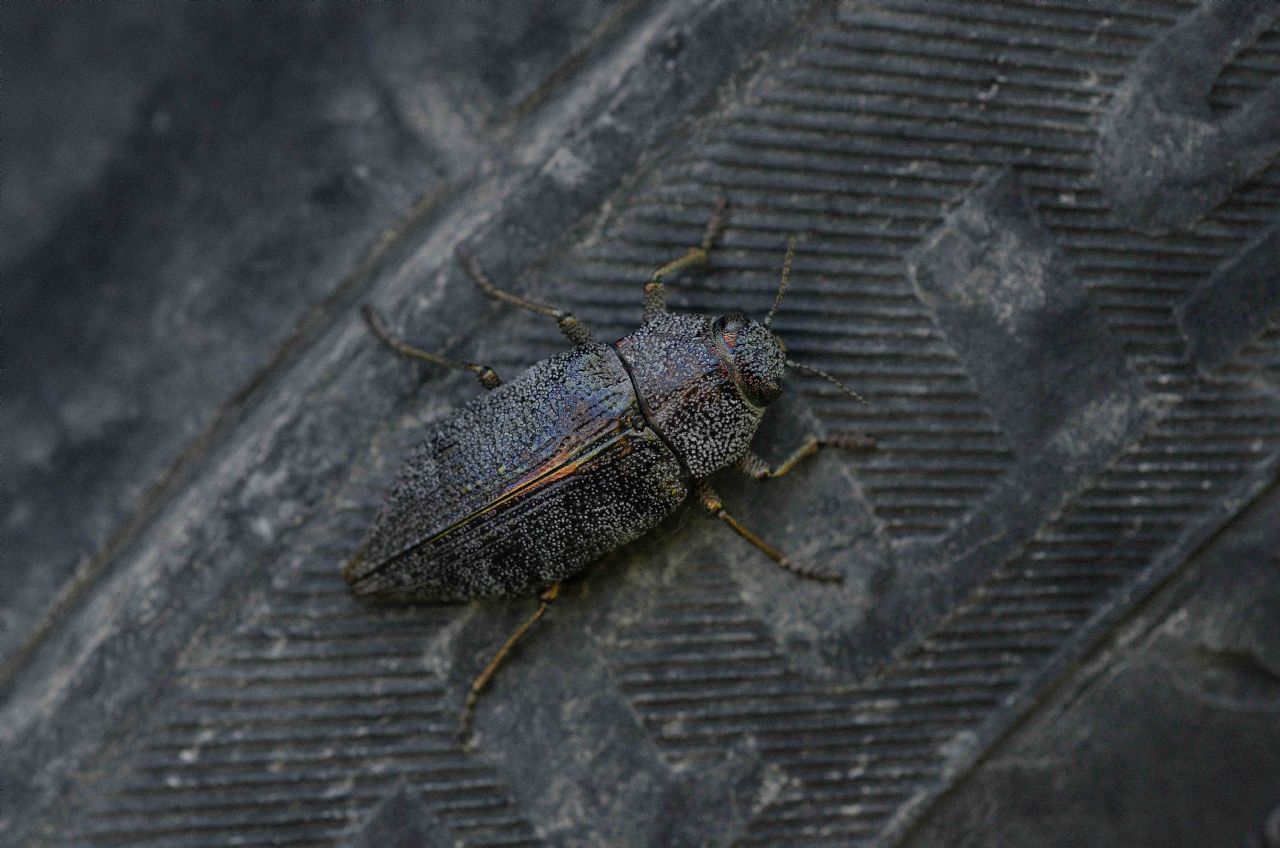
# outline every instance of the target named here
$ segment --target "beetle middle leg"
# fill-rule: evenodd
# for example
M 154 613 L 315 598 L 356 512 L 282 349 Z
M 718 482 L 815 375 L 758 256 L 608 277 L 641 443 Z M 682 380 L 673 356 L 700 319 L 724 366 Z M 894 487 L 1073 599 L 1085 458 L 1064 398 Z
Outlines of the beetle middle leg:
M 744 454 L 734 465 L 738 470 L 758 480 L 764 480 L 784 476 L 805 459 L 817 454 L 820 449 L 827 447 L 835 447 L 850 450 L 865 451 L 874 450 L 876 446 L 875 438 L 869 436 L 849 435 L 836 435 L 824 437 L 809 435 L 799 447 L 777 466 L 770 465 L 767 461 L 750 451 Z
M 376 337 L 392 350 L 403 357 L 425 361 L 444 367 L 468 370 L 474 374 L 484 388 L 491 389 L 500 385 L 501 381 L 497 373 L 490 367 L 460 360 L 453 360 L 417 347 L 410 344 L 389 331 L 378 314 L 367 304 L 362 307 L 361 314 Z
M 691 248 L 682 256 L 662 266 L 653 272 L 651 278 L 644 287 L 643 322 L 648 323 L 661 314 L 667 312 L 665 287 L 663 281 L 665 276 L 696 265 L 705 264 L 708 260 L 710 252 L 723 229 L 727 202 L 724 197 L 719 197 L 716 201 L 699 246 Z
M 539 605 L 535 612 L 518 627 L 496 652 L 482 671 L 473 681 L 470 687 L 460 715 L 458 731 L 458 739 L 465 744 L 469 741 L 472 715 L 480 696 L 491 682 L 500 666 L 516 645 L 538 622 L 546 613 L 551 602 L 559 596 L 560 584 L 556 582 L 539 596 Z
M 766 555 L 781 567 L 802 577 L 824 582 L 840 583 L 844 580 L 841 574 L 798 564 L 742 524 L 733 516 L 726 511 L 718 495 L 704 480 L 695 481 L 695 488 L 702 506 L 708 513 L 726 523 L 731 529 Z
M 497 300 L 508 303 L 529 311 L 555 319 L 562 333 L 577 347 L 592 343 L 593 339 L 589 329 L 572 313 L 549 306 L 506 291 L 498 287 L 489 277 L 474 255 L 464 246 L 460 244 L 455 249 L 455 256 L 469 277 L 489 296 Z

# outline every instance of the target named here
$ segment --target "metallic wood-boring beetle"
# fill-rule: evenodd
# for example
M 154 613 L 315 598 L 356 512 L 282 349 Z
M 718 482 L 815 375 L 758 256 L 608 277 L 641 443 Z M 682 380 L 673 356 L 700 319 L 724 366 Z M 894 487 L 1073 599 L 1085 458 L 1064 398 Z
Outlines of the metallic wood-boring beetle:
M 774 306 L 761 324 L 736 311 L 717 317 L 667 311 L 663 277 L 705 262 L 724 222 L 725 201 L 718 200 L 700 245 L 655 271 L 643 291 L 644 326 L 610 345 L 595 342 L 587 328 L 571 314 L 498 289 L 464 247 L 457 256 L 470 277 L 491 297 L 554 319 L 575 348 L 537 363 L 512 382 L 502 383 L 492 368 L 448 359 L 414 347 L 391 335 L 368 306 L 363 313 L 376 336 L 401 355 L 474 372 L 488 392 L 457 410 L 431 431 L 401 470 L 362 545 L 342 571 L 356 594 L 402 601 L 459 601 L 487 597 L 541 595 L 538 608 L 497 652 L 471 686 L 460 718 L 460 733 L 465 739 L 475 702 L 510 649 L 544 615 L 564 579 L 656 526 L 694 491 L 704 508 L 781 566 L 811 579 L 838 581 L 840 576 L 795 564 L 729 514 L 705 478 L 730 464 L 760 480 L 781 476 L 826 445 L 868 450 L 873 440 L 860 436 L 808 437 L 783 463 L 772 467 L 749 447 L 767 405 L 780 396 L 787 367 L 820 376 L 854 394 L 828 374 L 788 360 L 783 343 L 769 328 L 787 285 L 795 245 L 790 241 Z

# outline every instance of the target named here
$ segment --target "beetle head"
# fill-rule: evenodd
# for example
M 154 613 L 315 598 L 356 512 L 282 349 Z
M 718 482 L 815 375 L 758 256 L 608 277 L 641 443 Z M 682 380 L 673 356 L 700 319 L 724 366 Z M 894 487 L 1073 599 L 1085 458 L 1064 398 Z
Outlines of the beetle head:
M 729 313 L 716 321 L 718 351 L 724 356 L 723 348 L 728 348 L 732 355 L 729 360 L 735 383 L 743 397 L 756 406 L 762 406 L 775 400 L 781 393 L 782 374 L 788 367 L 822 378 L 865 405 L 866 400 L 826 371 L 787 359 L 785 346 L 780 338 L 771 332 L 771 325 L 786 292 L 795 253 L 796 238 L 792 236 L 788 241 L 779 287 L 771 309 L 762 324 L 757 324 L 739 312 Z
M 780 339 L 765 326 L 752 320 L 740 312 L 730 312 L 715 320 L 713 327 L 713 337 L 717 352 L 728 367 L 735 385 L 745 400 L 757 407 L 765 406 L 778 398 L 782 391 L 782 379 L 787 366 L 785 347 Z

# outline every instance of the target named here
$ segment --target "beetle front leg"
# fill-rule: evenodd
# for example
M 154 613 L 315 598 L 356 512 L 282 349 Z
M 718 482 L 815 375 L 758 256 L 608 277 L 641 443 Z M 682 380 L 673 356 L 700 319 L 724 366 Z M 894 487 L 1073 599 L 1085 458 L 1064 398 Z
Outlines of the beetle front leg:
M 506 291 L 495 285 L 473 254 L 464 245 L 458 245 L 455 249 L 455 256 L 469 277 L 489 296 L 497 300 L 511 304 L 534 313 L 555 319 L 559 328 L 572 344 L 579 346 L 590 344 L 593 340 L 590 330 L 572 313 L 552 307 Z
M 453 360 L 411 345 L 388 330 L 380 317 L 367 303 L 361 310 L 362 316 L 375 336 L 394 352 L 406 358 L 421 360 L 444 367 L 472 371 L 485 389 L 491 389 L 500 385 L 501 381 L 497 373 L 490 367 L 459 360 Z
M 500 666 L 516 645 L 537 623 L 546 613 L 551 602 L 559 596 L 560 588 L 559 583 L 555 583 L 541 594 L 539 606 L 531 616 L 517 628 L 492 657 L 486 666 L 471 684 L 459 718 L 458 739 L 465 746 L 469 745 L 472 715 L 480 696 L 490 683 Z
M 690 267 L 706 263 L 716 240 L 723 231 L 727 201 L 724 197 L 718 197 L 715 203 L 701 242 L 698 247 L 691 248 L 682 256 L 658 268 L 644 287 L 643 315 L 645 324 L 667 311 L 665 287 L 663 281 L 665 276 Z
M 708 513 L 726 523 L 732 530 L 752 544 L 781 567 L 799 576 L 823 582 L 843 583 L 843 576 L 837 573 L 797 564 L 792 561 L 785 555 L 742 524 L 724 509 L 723 504 L 719 497 L 705 480 L 695 481 L 695 489 L 702 506 Z
M 758 480 L 764 480 L 784 476 L 802 461 L 814 455 L 823 447 L 836 447 L 849 450 L 867 451 L 876 449 L 876 440 L 871 436 L 841 435 L 822 437 L 811 435 L 781 463 L 776 468 L 750 450 L 737 460 L 734 468 Z

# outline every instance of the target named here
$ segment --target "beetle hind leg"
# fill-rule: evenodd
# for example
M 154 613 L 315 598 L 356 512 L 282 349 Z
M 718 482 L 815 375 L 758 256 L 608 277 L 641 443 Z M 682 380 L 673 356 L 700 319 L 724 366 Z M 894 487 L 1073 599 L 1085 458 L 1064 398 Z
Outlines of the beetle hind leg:
M 486 666 L 473 681 L 469 689 L 459 718 L 458 739 L 465 746 L 469 746 L 472 718 L 476 704 L 484 690 L 488 687 L 499 668 L 513 649 L 528 633 L 546 613 L 551 602 L 559 596 L 560 586 L 557 582 L 539 596 L 539 605 L 533 614 L 518 627 L 495 653 Z
M 724 509 L 723 503 L 713 489 L 704 481 L 696 481 L 696 491 L 703 507 L 708 513 L 726 523 L 733 531 L 753 545 L 782 568 L 802 577 L 822 582 L 843 583 L 843 576 L 838 573 L 798 564 L 750 530 Z
M 593 340 L 590 330 L 574 314 L 503 290 L 494 283 L 471 251 L 461 244 L 455 248 L 455 256 L 466 273 L 485 294 L 495 299 L 541 315 L 555 319 L 562 333 L 576 346 L 589 345 Z
M 716 201 L 705 229 L 700 245 L 689 249 L 685 254 L 655 270 L 650 279 L 644 286 L 644 322 L 648 323 L 661 314 L 667 312 L 665 287 L 663 281 L 664 277 L 693 266 L 705 264 L 716 241 L 723 230 L 728 200 L 720 196 Z
M 484 388 L 491 389 L 500 385 L 501 381 L 497 373 L 490 367 L 460 360 L 454 360 L 425 350 L 410 344 L 392 333 L 385 325 L 381 318 L 367 303 L 362 308 L 361 313 L 367 324 L 376 337 L 395 353 L 406 358 L 424 361 L 444 367 L 467 370 L 473 373 Z

